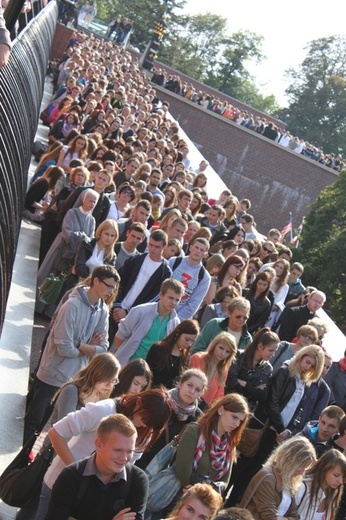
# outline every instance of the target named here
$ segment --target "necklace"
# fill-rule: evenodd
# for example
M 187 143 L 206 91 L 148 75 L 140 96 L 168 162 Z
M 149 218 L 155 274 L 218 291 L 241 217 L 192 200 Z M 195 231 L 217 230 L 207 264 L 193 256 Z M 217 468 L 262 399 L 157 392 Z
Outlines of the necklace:
M 171 367 L 174 367 L 178 360 L 179 363 L 180 357 L 181 356 L 176 356 L 172 354 L 170 356 L 170 361 Z

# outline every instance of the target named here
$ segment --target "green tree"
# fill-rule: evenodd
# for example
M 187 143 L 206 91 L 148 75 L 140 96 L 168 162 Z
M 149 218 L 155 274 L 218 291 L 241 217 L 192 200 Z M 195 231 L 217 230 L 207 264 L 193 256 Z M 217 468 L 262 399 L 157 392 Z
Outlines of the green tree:
M 108 23 L 118 14 L 133 20 L 133 32 L 131 36 L 131 41 L 132 45 L 137 46 L 140 51 L 144 51 L 146 45 L 149 41 L 151 36 L 155 21 L 159 19 L 165 14 L 168 24 L 174 24 L 177 17 L 175 11 L 185 6 L 186 0 L 168 0 L 167 2 L 163 0 L 131 0 L 131 2 L 125 2 L 117 0 L 96 0 L 98 9 L 98 16 Z
M 228 21 L 221 16 L 207 12 L 204 14 L 199 14 L 192 16 L 182 16 L 177 19 L 174 27 L 169 26 L 169 30 L 164 40 L 162 51 L 160 51 L 160 60 L 200 81 L 205 81 L 210 71 L 214 69 L 216 65 L 223 48 L 224 42 L 227 37 L 226 26 Z
M 233 34 L 228 38 L 223 41 L 223 48 L 216 64 L 210 72 L 208 79 L 208 83 L 225 93 L 231 95 L 239 89 L 239 85 L 245 81 L 250 81 L 251 77 L 246 68 L 246 61 L 253 60 L 259 63 L 264 57 L 260 49 L 263 41 L 263 37 L 249 31 L 240 31 Z
M 246 62 L 250 60 L 261 61 L 264 57 L 261 51 L 263 37 L 249 31 L 240 31 L 229 35 L 227 31 L 227 18 L 207 12 L 193 16 L 181 16 L 176 19 L 175 26 L 170 29 L 165 37 L 160 53 L 160 60 L 174 68 L 220 91 L 267 113 L 273 113 L 279 109 L 275 100 L 274 96 L 264 96 L 259 93 L 252 78 L 246 68 Z
M 287 75 L 291 83 L 286 90 L 289 100 L 289 106 L 278 113 L 279 117 L 287 122 L 288 128 L 291 132 L 310 141 L 315 144 L 323 146 L 325 152 L 345 151 L 346 133 L 346 37 L 336 36 L 311 41 L 307 49 L 307 56 L 298 70 L 289 70 Z
M 304 224 L 299 252 L 299 258 L 305 266 L 305 272 L 304 277 L 312 284 L 327 294 L 327 307 L 332 313 L 335 319 L 341 324 L 345 324 L 346 312 L 346 206 L 346 170 L 344 170 L 337 181 L 322 191 L 310 208 Z

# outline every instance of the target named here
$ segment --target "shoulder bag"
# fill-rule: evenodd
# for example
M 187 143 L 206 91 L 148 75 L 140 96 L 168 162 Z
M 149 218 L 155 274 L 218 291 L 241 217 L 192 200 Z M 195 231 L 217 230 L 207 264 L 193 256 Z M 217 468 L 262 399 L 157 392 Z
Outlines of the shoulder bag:
M 4 471 L 0 477 L 0 499 L 5 503 L 13 507 L 24 507 L 32 498 L 36 494 L 40 491 L 44 475 L 51 463 L 54 454 L 54 450 L 51 443 L 41 449 L 33 461 L 29 465 L 30 453 L 37 439 L 53 411 L 56 399 L 54 399 L 47 410 L 41 423 L 37 430 L 14 459 Z
M 186 425 L 181 432 L 176 437 L 157 453 L 148 465 L 145 471 L 149 481 L 149 494 L 147 504 L 147 510 L 151 512 L 159 512 L 168 506 L 176 497 L 181 489 L 181 484 L 176 474 L 175 459 L 178 446 L 182 435 L 186 428 Z

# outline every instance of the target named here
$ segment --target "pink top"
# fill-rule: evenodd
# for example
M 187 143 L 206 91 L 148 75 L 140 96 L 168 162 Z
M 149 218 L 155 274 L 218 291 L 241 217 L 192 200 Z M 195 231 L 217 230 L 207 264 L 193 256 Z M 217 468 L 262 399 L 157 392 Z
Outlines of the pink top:
M 209 407 L 213 404 L 213 402 L 219 398 L 224 396 L 224 390 L 226 379 L 226 375 L 225 373 L 223 384 L 220 385 L 219 380 L 219 375 L 217 372 L 214 377 L 209 381 L 206 389 L 202 395 L 203 399 Z M 189 364 L 190 368 L 198 368 L 205 373 L 205 369 L 206 365 L 205 360 L 207 354 L 204 352 L 197 352 L 191 356 Z

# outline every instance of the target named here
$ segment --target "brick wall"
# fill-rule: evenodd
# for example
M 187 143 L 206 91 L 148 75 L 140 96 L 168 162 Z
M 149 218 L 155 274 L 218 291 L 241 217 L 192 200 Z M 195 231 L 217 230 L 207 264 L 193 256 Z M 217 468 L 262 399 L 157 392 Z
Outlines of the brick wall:
M 251 212 L 259 226 L 259 231 L 266 233 L 272 226 L 282 229 L 287 222 L 290 210 L 293 215 L 293 225 L 296 229 L 307 212 L 307 206 L 315 200 L 321 190 L 336 180 L 338 176 L 332 170 L 293 152 L 265 138 L 199 106 L 164 89 L 157 88 L 159 99 L 170 102 L 170 112 L 225 183 L 238 198 L 249 198 L 253 204 Z
M 60 59 L 63 54 L 72 35 L 74 30 L 69 28 L 62 24 L 57 23 L 54 38 L 52 44 L 51 51 L 50 60 Z

